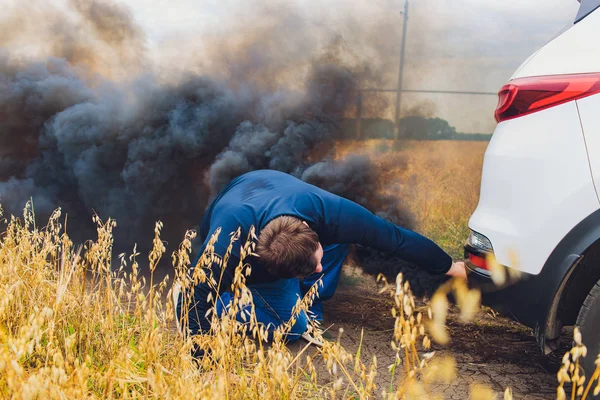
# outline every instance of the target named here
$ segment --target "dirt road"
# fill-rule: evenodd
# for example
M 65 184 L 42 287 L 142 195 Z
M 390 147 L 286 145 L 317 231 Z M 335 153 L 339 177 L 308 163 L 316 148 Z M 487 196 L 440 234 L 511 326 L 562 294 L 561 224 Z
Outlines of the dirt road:
M 467 399 L 470 385 L 479 383 L 484 384 L 496 391 L 500 400 L 506 387 L 511 386 L 515 399 L 555 399 L 556 378 L 555 374 L 559 367 L 562 353 L 547 357 L 542 355 L 530 329 L 486 309 L 470 324 L 459 324 L 456 309 L 451 309 L 448 325 L 452 339 L 450 344 L 444 347 L 434 344 L 435 356 L 452 355 L 457 361 L 457 379 L 449 385 L 436 385 L 431 389 L 449 399 Z M 341 327 L 344 331 L 340 339 L 345 348 L 354 354 L 359 346 L 361 331 L 364 327 L 364 335 L 361 352 L 363 361 L 371 360 L 374 354 L 377 358 L 378 372 L 377 376 L 378 392 L 390 386 L 391 376 L 387 368 L 394 362 L 394 353 L 390 345 L 393 332 L 393 319 L 390 312 L 391 299 L 378 295 L 375 280 L 368 276 L 344 278 L 333 299 L 325 303 L 325 316 L 324 327 L 332 326 L 330 330 L 336 337 Z M 299 351 L 306 342 L 291 344 L 292 351 Z

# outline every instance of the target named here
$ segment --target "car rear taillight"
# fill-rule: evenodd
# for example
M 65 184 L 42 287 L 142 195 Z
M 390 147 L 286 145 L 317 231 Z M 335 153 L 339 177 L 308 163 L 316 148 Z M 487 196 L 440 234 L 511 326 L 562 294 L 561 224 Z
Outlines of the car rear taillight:
M 493 248 L 489 239 L 482 234 L 471 230 L 465 245 L 465 256 L 470 262 L 474 266 L 480 269 L 489 270 L 488 261 L 488 257 L 493 256 Z
M 486 258 L 473 254 L 468 254 L 469 261 L 471 261 L 471 263 L 477 267 L 485 270 L 489 270 L 488 264 Z
M 586 74 L 577 74 L 518 78 L 503 86 L 498 95 L 499 100 L 495 115 L 496 122 L 500 122 L 526 115 L 565 103 L 574 100 L 600 93 L 600 73 L 590 73 Z

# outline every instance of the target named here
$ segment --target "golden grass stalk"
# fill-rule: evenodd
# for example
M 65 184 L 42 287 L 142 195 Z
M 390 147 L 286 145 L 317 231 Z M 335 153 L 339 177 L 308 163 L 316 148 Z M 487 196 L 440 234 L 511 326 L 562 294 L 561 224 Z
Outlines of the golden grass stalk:
M 567 399 L 567 392 L 565 389 L 565 384 L 570 384 L 571 388 L 569 398 L 585 400 L 589 398 L 590 392 L 594 396 L 600 395 L 600 355 L 597 356 L 595 363 L 596 367 L 589 379 L 586 379 L 585 373 L 583 367 L 580 362 L 587 354 L 587 348 L 582 342 L 582 336 L 578 327 L 575 327 L 573 335 L 573 347 L 565 353 L 562 359 L 562 365 L 557 374 L 557 379 L 559 384 L 557 388 L 557 399 Z

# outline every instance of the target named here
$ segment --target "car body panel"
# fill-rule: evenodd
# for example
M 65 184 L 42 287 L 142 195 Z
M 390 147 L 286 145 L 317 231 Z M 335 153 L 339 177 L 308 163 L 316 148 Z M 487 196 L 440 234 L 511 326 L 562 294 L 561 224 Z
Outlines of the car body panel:
M 582 127 L 584 133 L 592 174 L 597 192 L 600 195 L 600 114 L 600 94 L 577 100 L 577 104 Z
M 471 229 L 484 235 L 491 241 L 496 259 L 501 264 L 519 269 L 533 275 L 539 274 L 551 253 L 568 232 L 581 221 L 600 208 L 600 202 L 593 183 L 576 103 L 571 102 L 522 117 L 502 122 L 497 127 L 484 156 L 481 188 L 479 204 L 468 222 Z
M 466 260 L 470 270 L 469 283 L 482 289 L 484 303 L 507 312 L 517 320 L 534 329 L 537 340 L 546 352 L 556 349 L 562 326 L 575 324 L 583 301 L 599 277 L 597 266 L 600 249 L 600 139 L 600 95 L 596 94 L 558 105 L 499 123 L 485 154 L 479 203 L 469 222 L 469 228 L 489 239 L 497 263 L 523 271 L 519 279 L 508 280 L 501 286 L 493 283 L 485 265 Z M 600 0 L 584 0 L 573 23 L 523 62 L 510 79 L 590 73 L 600 73 L 600 31 Z M 489 254 L 488 247 L 468 239 L 465 249 L 465 257 L 476 256 L 485 259 Z

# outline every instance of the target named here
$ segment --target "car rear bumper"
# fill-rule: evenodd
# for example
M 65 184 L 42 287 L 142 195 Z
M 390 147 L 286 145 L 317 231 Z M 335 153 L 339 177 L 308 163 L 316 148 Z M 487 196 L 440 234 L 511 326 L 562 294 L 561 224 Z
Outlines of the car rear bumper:
M 533 329 L 535 336 L 543 351 L 547 351 L 546 342 L 548 338 L 554 339 L 556 335 L 555 327 L 560 325 L 555 325 L 557 307 L 555 303 L 560 297 L 560 292 L 567 277 L 580 258 L 581 249 L 571 247 L 571 236 L 578 236 L 577 230 L 566 238 L 555 250 L 540 274 L 535 275 L 527 273 L 521 271 L 518 279 L 506 283 L 501 286 L 494 284 L 490 274 L 468 261 L 469 254 L 477 253 L 478 249 L 465 245 L 465 255 L 468 272 L 469 287 L 480 289 L 482 296 L 482 303 Z M 479 256 L 484 257 L 490 254 L 479 252 Z M 508 271 L 511 267 L 506 267 Z
M 506 279 L 501 285 L 494 283 L 490 271 L 481 268 L 473 263 L 473 256 L 486 260 L 493 258 L 494 254 L 471 245 L 467 243 L 464 248 L 465 262 L 468 269 L 468 281 L 470 287 L 480 289 L 482 296 L 482 303 L 533 329 L 539 324 L 540 318 L 547 310 L 541 310 L 542 305 L 538 300 L 542 298 L 543 284 L 540 280 L 539 276 L 521 272 L 515 273 L 510 273 L 511 267 L 500 265 L 496 267 L 504 269 Z
M 468 269 L 468 281 L 470 287 L 480 289 L 482 296 L 482 303 L 535 330 L 541 311 L 538 307 L 538 302 L 535 301 L 535 293 L 540 289 L 535 275 L 522 273 L 519 281 L 507 282 L 501 286 L 496 285 L 493 281 L 489 272 L 482 269 L 474 265 L 469 259 L 469 255 L 475 254 L 485 258 L 486 254 L 480 253 L 478 255 L 477 250 L 465 245 L 465 253 L 466 265 Z

